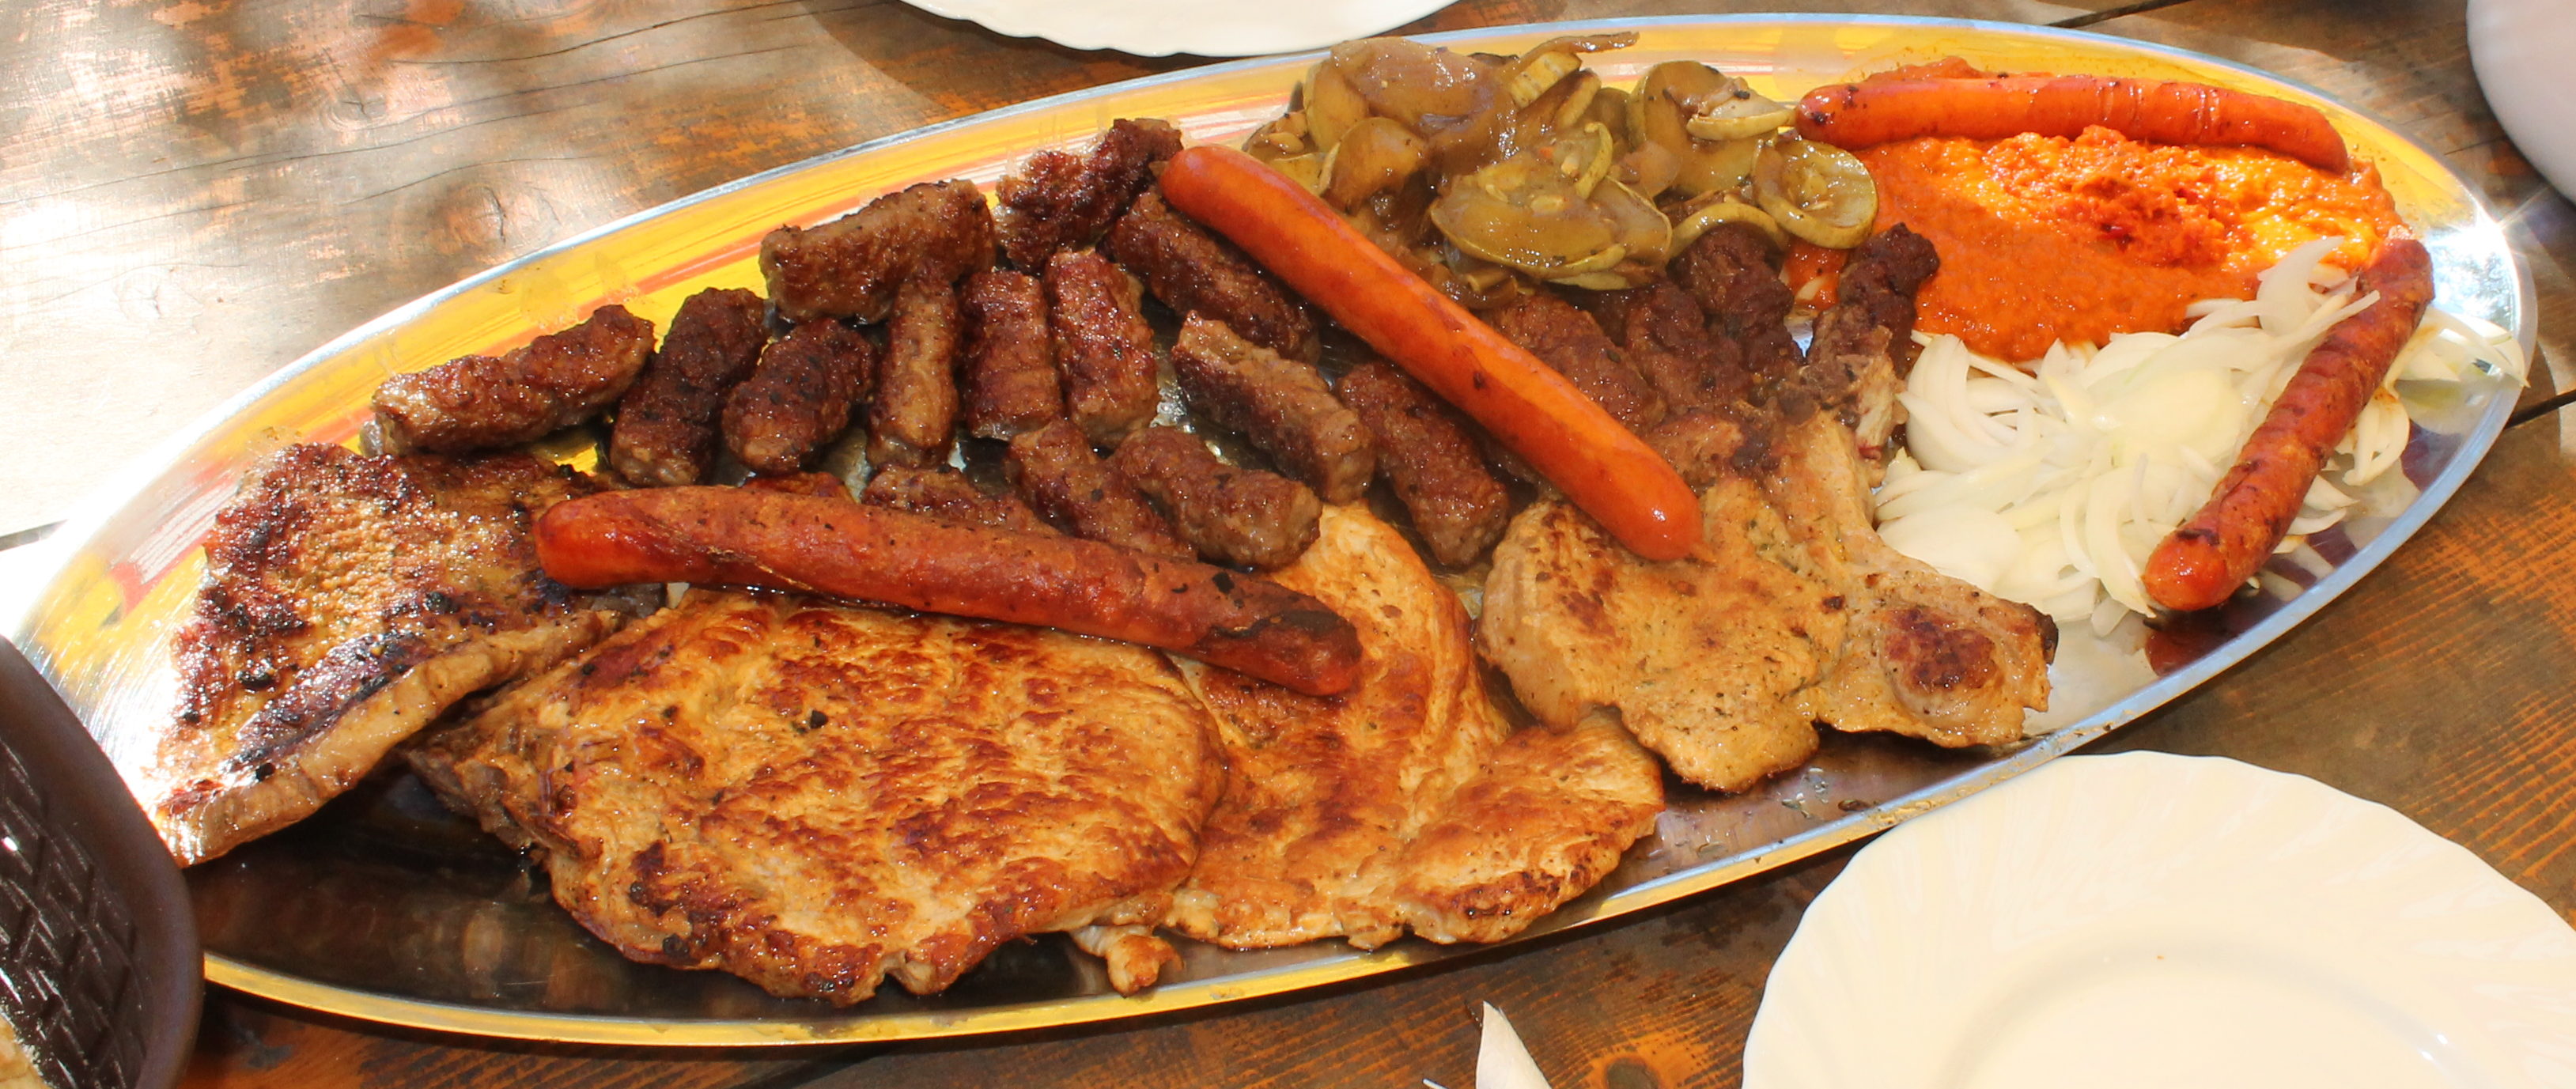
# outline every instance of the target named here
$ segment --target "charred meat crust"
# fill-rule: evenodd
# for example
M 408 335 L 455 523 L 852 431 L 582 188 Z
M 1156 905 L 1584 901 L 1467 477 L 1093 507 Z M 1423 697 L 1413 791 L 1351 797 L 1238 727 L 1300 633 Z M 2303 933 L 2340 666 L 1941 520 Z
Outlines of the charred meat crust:
M 1059 251 L 1046 265 L 1043 280 L 1049 303 L 1049 325 L 1071 420 L 1095 443 L 1111 446 L 1152 419 L 1159 405 L 1159 363 L 1152 331 L 1141 310 L 1141 288 L 1132 276 L 1095 251 Z
M 1315 366 L 1286 358 L 1241 338 L 1223 324 L 1195 314 L 1186 319 L 1173 350 L 1174 368 L 1182 391 L 1190 406 L 1204 417 L 1241 434 L 1291 476 L 1311 486 L 1326 503 L 1349 503 L 1359 500 L 1376 469 L 1376 453 L 1364 426 L 1354 413 L 1335 398 Z
M 717 419 L 727 391 L 751 372 L 768 340 L 763 299 L 744 289 L 706 289 L 685 300 L 673 318 L 660 350 L 618 402 L 609 448 L 609 464 L 625 481 L 646 487 L 702 483 L 714 459 L 718 435 Z
M 1001 242 L 1012 265 L 1027 271 L 1041 270 L 1058 251 L 1091 247 L 1133 198 L 1150 183 L 1152 167 L 1180 151 L 1180 133 L 1167 122 L 1155 119 L 1117 119 L 1088 153 L 1080 154 L 1049 150 L 1036 153 L 997 186 Z
M 878 350 L 862 333 L 837 320 L 825 319 L 804 323 L 767 347 L 752 373 L 727 395 L 722 417 L 722 434 L 727 450 L 753 472 L 780 474 L 801 472 L 815 453 L 832 443 L 848 425 L 855 406 L 866 399 L 873 384 Z
M 1200 439 L 1174 428 L 1155 426 L 1134 434 L 1112 455 L 1111 464 L 1133 486 L 1168 512 L 1178 533 L 1203 557 L 1222 564 L 1270 569 L 1292 562 L 1316 537 L 1320 503 L 1308 487 L 1275 474 L 1226 465 Z
M 392 377 L 379 386 L 372 400 L 381 448 L 392 453 L 419 451 L 455 454 L 522 444 L 581 421 L 612 403 L 634 383 L 653 351 L 654 326 L 617 305 L 599 307 L 584 322 L 558 333 L 541 336 L 501 357 L 465 356 L 423 371 Z
M 1343 374 L 1338 390 L 1340 398 L 1364 423 L 1378 451 L 1378 470 L 1412 518 L 1416 530 L 1440 564 L 1453 568 L 1469 566 L 1500 537 L 1511 518 L 1510 497 L 1500 480 L 1485 466 L 1473 435 L 1454 408 L 1385 361 L 1373 359 Z
M 1097 456 L 1090 443 L 1072 424 L 1060 421 L 1012 439 L 1004 466 L 1019 495 L 1038 513 L 1068 534 L 1157 555 L 1194 560 L 1198 555 L 1117 468 Z
M 1062 381 L 1057 368 L 1043 284 L 1033 276 L 1002 270 L 986 270 L 967 278 L 958 296 L 966 330 L 963 370 L 965 426 L 973 436 L 1004 440 L 1067 416 Z
M 1137 273 L 1155 297 L 1180 315 L 1199 313 L 1225 324 L 1246 339 L 1290 359 L 1313 363 L 1319 357 L 1320 343 L 1313 313 L 1231 244 L 1216 237 L 1165 204 L 1157 193 L 1143 193 L 1110 231 L 1104 248 L 1123 265 Z
M 875 465 L 928 465 L 945 460 L 952 443 L 959 400 L 954 373 L 961 321 L 957 297 L 946 283 L 914 278 L 900 287 L 888 324 L 888 346 L 881 360 L 870 410 L 869 461 Z
M 192 616 L 175 638 L 180 700 L 155 760 L 167 790 L 145 802 L 181 862 L 202 861 L 309 814 L 371 769 L 384 753 L 463 696 L 575 653 L 615 628 L 620 617 L 539 573 L 529 532 L 533 517 L 552 503 L 592 491 L 589 479 L 519 453 L 461 460 L 434 455 L 361 455 L 341 447 L 302 443 L 282 452 L 258 470 L 221 514 L 207 542 L 208 571 Z
M 882 320 L 892 308 L 900 284 L 915 278 L 946 284 L 992 264 L 995 250 L 993 220 L 980 192 L 970 180 L 919 184 L 874 200 L 858 211 L 814 228 L 780 227 L 763 238 L 759 260 L 771 301 L 784 319 L 801 323 L 822 317 L 848 317 L 870 322 Z

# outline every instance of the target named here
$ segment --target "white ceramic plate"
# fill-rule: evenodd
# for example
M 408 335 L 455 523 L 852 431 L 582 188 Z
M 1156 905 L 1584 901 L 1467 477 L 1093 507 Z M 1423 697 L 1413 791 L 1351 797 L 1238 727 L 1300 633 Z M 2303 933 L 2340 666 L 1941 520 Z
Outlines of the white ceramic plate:
M 2576 71 L 2567 62 L 2576 52 L 2576 7 L 2565 0 L 2471 0 L 2468 16 L 2469 42 L 2475 72 L 2492 109 L 2519 149 L 2562 193 L 2576 196 Z
M 2305 779 L 2222 759 L 2134 753 L 2066 759 L 1892 831 L 1861 853 L 1811 907 L 1774 970 L 1744 1054 L 1746 1089 L 2022 1089 L 2026 1087 L 2503 1087 L 2576 1085 L 2576 929 L 2473 855 L 2391 810 Z
M 1053 0 L 905 0 L 916 7 L 946 17 L 972 21 L 1005 35 L 1042 38 L 1079 49 L 1112 49 L 1149 57 L 1183 53 L 1220 58 L 1300 52 L 1388 30 L 1447 7 L 1453 0 Z

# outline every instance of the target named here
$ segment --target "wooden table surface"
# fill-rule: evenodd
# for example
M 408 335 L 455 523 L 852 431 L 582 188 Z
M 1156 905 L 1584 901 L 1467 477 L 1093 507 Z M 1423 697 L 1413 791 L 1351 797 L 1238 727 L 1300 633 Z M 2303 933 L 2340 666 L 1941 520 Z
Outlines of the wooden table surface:
M 0 272 L 0 537 L 54 522 L 125 455 L 335 335 L 420 294 L 601 223 L 739 176 L 926 123 L 1202 61 L 1088 53 L 1004 37 L 883 0 L 29 0 L 0 11 Z M 1104 1028 L 917 1046 L 676 1052 L 516 1044 L 374 1028 L 220 991 L 210 994 L 191 1086 L 937 1086 L 1472 1085 L 1477 1002 L 1506 1007 L 1557 1087 L 1730 1086 L 1768 967 L 1847 849 L 1622 922 L 1333 991 Z M 2414 816 L 2576 919 L 2576 600 L 2556 563 L 2576 541 L 2576 442 L 2541 376 L 2494 454 L 2432 526 L 2344 599 L 2253 660 L 2095 747 L 2220 754 L 2311 776 Z M 2054 23 L 2199 49 L 2273 70 L 2376 112 L 2438 151 L 2509 217 L 2539 287 L 2544 358 L 2576 324 L 2576 218 L 2505 140 L 2476 89 L 2459 0 L 2197 0 L 2068 6 L 2013 0 L 1778 5 L 1601 0 L 1468 0 L 1406 30 L 1697 11 L 1864 10 Z

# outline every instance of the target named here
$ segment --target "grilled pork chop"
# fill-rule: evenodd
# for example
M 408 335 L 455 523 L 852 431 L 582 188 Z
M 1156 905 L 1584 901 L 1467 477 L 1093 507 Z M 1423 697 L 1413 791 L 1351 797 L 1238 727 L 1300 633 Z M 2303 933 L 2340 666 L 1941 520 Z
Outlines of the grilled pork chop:
M 860 1002 L 888 975 L 919 994 L 943 989 L 1000 943 L 1043 931 L 1086 931 L 1124 986 L 1146 986 L 1172 953 L 1156 939 L 1116 929 L 1155 920 L 1196 857 L 1196 839 L 1225 775 L 1208 715 L 1156 652 L 1044 629 L 815 603 L 790 596 L 697 592 L 603 643 L 594 653 L 516 687 L 411 750 L 412 765 L 445 797 L 512 844 L 541 849 L 559 904 L 631 959 L 686 968 L 723 968 L 782 996 Z
M 1686 779 L 1717 790 L 1738 790 L 1803 762 L 1816 746 L 1815 722 L 1846 730 L 1890 730 L 1952 746 L 2005 743 L 2021 738 L 2024 710 L 2045 708 L 2054 630 L 2037 612 L 1938 573 L 1888 547 L 1872 528 L 1856 439 L 1836 417 L 1820 412 L 1785 427 L 1776 470 L 1755 476 L 1725 473 L 1701 494 L 1706 550 L 1702 556 L 1662 563 L 1638 559 L 1563 501 L 1546 501 L 1521 514 L 1496 550 L 1479 634 L 1484 652 L 1510 678 L 1521 700 L 1546 722 L 1572 723 L 1600 708 L 1617 707 L 1627 727 Z
M 1276 581 L 1322 600 L 1358 625 L 1364 655 L 1361 681 L 1338 698 L 1309 697 L 1223 670 L 1183 662 L 1191 684 L 1217 716 L 1230 770 L 1226 793 L 1202 835 L 1200 859 L 1165 923 L 1190 936 L 1233 948 L 1274 947 L 1339 935 L 1371 949 L 1411 929 L 1435 941 L 1494 941 L 1510 936 L 1599 880 L 1663 807 L 1660 777 L 1651 759 L 1615 728 L 1511 731 L 1484 697 L 1462 607 L 1396 532 L 1355 505 L 1324 509 L 1319 540 L 1294 563 L 1271 574 Z
M 1802 762 L 1818 743 L 1811 721 L 1794 706 L 1795 695 L 1824 676 L 1838 657 L 1847 618 L 1843 588 L 1824 580 L 1793 531 L 1751 480 L 1729 474 L 1701 492 L 1704 550 L 1698 557 L 1666 562 L 1645 561 L 1616 543 L 1595 522 L 1559 498 L 1542 501 L 1518 515 L 1495 551 L 1478 634 L 1482 652 L 1506 674 L 1524 705 L 1545 722 L 1572 725 L 1601 708 L 1618 708 L 1627 728 L 1685 779 L 1713 789 L 1738 790 Z
M 156 755 L 161 791 L 145 800 L 154 822 L 181 864 L 198 863 L 304 817 L 364 775 L 394 746 L 470 693 L 547 666 L 600 640 L 623 619 L 600 599 L 574 593 L 539 574 L 528 532 L 535 515 L 557 501 L 594 490 L 586 478 L 522 454 L 460 460 L 434 455 L 365 456 L 338 446 L 302 444 L 281 452 L 247 481 L 206 540 L 208 569 L 192 618 L 176 638 L 181 703 Z

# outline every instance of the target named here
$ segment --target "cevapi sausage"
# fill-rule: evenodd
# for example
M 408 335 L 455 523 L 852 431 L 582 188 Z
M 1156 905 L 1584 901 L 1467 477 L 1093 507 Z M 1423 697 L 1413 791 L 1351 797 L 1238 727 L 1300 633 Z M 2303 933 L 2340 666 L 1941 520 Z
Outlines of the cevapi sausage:
M 1647 559 L 1679 559 L 1698 547 L 1701 521 L 1696 496 L 1669 464 L 1568 380 L 1479 320 L 1362 236 L 1301 185 L 1247 155 L 1217 145 L 1186 148 L 1167 164 L 1157 184 L 1171 206 L 1229 239 L 1383 355 L 1483 425 L 1504 445 L 1520 455 L 1628 548 Z
M 1357 677 L 1360 650 L 1354 626 L 1319 601 L 1266 580 L 1194 562 L 1151 556 L 1092 541 L 958 525 L 932 518 L 839 499 L 721 487 L 680 487 L 601 494 L 555 505 L 539 520 L 534 533 L 539 564 L 556 581 L 582 588 L 674 581 L 766 587 L 897 605 L 925 611 L 1046 626 L 1170 650 L 1316 696 L 1343 692 Z
M 2025 133 L 2072 138 L 2091 125 L 2105 126 L 2135 139 L 2174 144 L 2252 145 L 2280 152 L 2337 175 L 2349 169 L 2349 152 L 2342 138 L 2320 110 L 2299 103 L 2197 83 L 2121 77 L 2032 75 L 1967 78 L 1882 78 L 1816 88 L 1798 104 L 1797 126 L 1804 137 L 1850 149 L 1924 136 L 1999 139 Z
M 2222 605 L 2272 555 L 2300 508 L 2311 482 L 2385 378 L 2390 365 L 2414 332 L 2434 293 L 2428 253 L 2417 240 L 2391 237 L 2359 276 L 2359 291 L 2379 293 L 2377 303 L 2337 324 L 2303 361 L 2208 502 L 2155 548 L 2143 577 L 2148 595 L 2163 608 L 2187 612 Z

